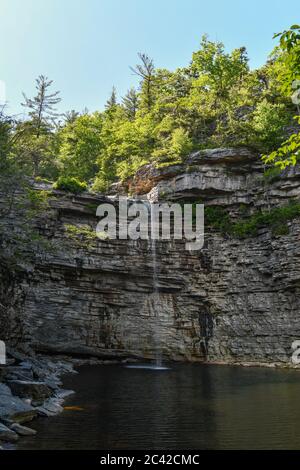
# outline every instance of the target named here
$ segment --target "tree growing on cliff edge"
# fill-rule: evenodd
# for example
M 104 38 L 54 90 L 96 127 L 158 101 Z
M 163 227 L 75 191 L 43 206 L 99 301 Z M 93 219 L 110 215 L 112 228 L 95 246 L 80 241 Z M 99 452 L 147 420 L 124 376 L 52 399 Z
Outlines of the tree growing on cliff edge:
M 59 91 L 48 94 L 48 90 L 54 82 L 43 75 L 40 75 L 36 80 L 36 87 L 37 93 L 35 97 L 29 99 L 23 92 L 24 103 L 21 104 L 29 110 L 28 114 L 30 118 L 30 124 L 33 134 L 38 138 L 42 133 L 46 133 L 53 128 L 56 119 L 59 115 L 54 107 L 62 100 L 59 96 Z
M 42 164 L 48 162 L 54 152 L 54 144 L 55 136 L 54 132 L 57 119 L 59 115 L 54 107 L 62 100 L 59 96 L 59 91 L 52 93 L 48 93 L 53 81 L 41 74 L 36 80 L 36 86 L 37 94 L 33 98 L 29 98 L 23 93 L 24 101 L 21 105 L 28 109 L 29 120 L 19 124 L 17 130 L 18 152 L 19 158 L 30 160 L 34 176 L 38 176 L 40 172 Z

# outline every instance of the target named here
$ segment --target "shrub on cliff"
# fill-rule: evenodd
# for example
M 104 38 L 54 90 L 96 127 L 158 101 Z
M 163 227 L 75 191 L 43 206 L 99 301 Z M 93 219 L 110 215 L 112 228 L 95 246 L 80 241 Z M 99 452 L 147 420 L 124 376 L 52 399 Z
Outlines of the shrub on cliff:
M 86 190 L 87 188 L 87 184 L 74 177 L 65 177 L 61 176 L 63 177 L 59 177 L 57 181 L 53 184 L 53 188 L 62 190 L 70 192 L 77 194 L 82 192 Z

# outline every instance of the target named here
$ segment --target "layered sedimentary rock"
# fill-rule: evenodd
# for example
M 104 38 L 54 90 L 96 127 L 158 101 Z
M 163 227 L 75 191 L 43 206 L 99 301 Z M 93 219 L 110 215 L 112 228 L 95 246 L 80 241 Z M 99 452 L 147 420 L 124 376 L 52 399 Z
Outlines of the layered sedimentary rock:
M 156 243 L 157 289 L 154 289 L 153 274 L 154 268 L 153 245 L 145 240 L 98 240 L 93 233 L 96 225 L 95 208 L 106 198 L 89 194 L 74 196 L 56 192 L 46 216 L 36 225 L 42 235 L 52 241 L 54 249 L 38 254 L 23 291 L 24 300 L 18 310 L 22 325 L 20 341 L 39 351 L 82 355 L 87 354 L 106 358 L 155 357 L 157 349 L 161 349 L 164 357 L 177 360 L 241 362 L 266 362 L 291 363 L 291 343 L 300 338 L 300 261 L 300 218 L 289 221 L 289 234 L 274 236 L 268 228 L 261 228 L 256 236 L 240 240 L 207 229 L 204 248 L 198 252 L 186 251 L 184 241 L 161 241 Z M 223 150 L 199 152 L 192 155 L 185 164 L 158 169 L 150 165 L 143 167 L 130 183 L 131 191 L 151 200 L 202 201 L 206 204 L 225 207 L 235 218 L 241 203 L 251 211 L 285 203 L 300 196 L 300 174 L 297 168 L 288 170 L 272 184 L 266 184 L 262 178 L 263 168 L 257 157 L 247 150 Z

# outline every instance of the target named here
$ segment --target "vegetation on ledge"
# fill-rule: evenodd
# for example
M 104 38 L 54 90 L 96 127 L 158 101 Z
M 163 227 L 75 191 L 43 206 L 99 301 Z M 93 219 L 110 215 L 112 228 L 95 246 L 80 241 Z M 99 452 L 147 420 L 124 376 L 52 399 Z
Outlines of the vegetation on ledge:
M 241 212 L 241 218 L 237 221 L 232 219 L 228 213 L 222 207 L 209 206 L 205 208 L 205 225 L 230 236 L 238 238 L 243 238 L 256 236 L 260 228 L 269 227 L 273 235 L 276 236 L 285 235 L 289 233 L 287 222 L 300 216 L 300 203 L 296 202 L 290 202 L 289 204 L 279 207 L 274 207 L 267 211 L 261 211 L 259 210 L 248 216 L 246 216 L 242 207 Z
M 78 180 L 78 178 L 72 177 L 68 177 L 60 176 L 57 181 L 53 184 L 53 188 L 66 191 L 77 194 L 82 192 L 86 190 L 88 185 L 84 182 Z

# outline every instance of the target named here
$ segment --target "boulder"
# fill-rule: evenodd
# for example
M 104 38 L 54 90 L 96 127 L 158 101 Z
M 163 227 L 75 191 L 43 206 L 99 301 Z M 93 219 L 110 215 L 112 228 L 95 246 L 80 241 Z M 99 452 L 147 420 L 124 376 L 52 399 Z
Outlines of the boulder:
M 12 430 L 16 433 L 22 436 L 29 436 L 34 435 L 38 432 L 36 430 L 23 426 L 18 423 L 13 423 L 10 427 L 11 431 Z
M 73 395 L 75 392 L 73 390 L 69 390 L 61 389 L 59 390 L 55 393 L 55 397 L 60 399 L 64 399 L 71 395 Z
M 48 416 L 46 417 L 54 416 L 62 412 L 63 410 L 63 406 L 62 408 L 61 404 L 63 401 L 63 399 L 55 398 L 50 398 L 50 399 L 46 401 L 43 405 L 37 408 L 38 413 L 43 416 Z
M 25 403 L 18 397 L 14 396 L 10 393 L 1 393 L 0 389 L 0 419 L 11 419 L 20 423 L 31 421 L 37 414 L 36 410 L 30 405 Z M 1 389 L 3 389 L 3 384 L 1 384 Z
M 32 382 L 20 380 L 13 380 L 8 383 L 13 393 L 17 395 L 22 398 L 31 398 L 37 405 L 40 404 L 52 395 L 51 389 L 43 382 Z
M 0 423 L 0 441 L 14 442 L 18 440 L 18 434 L 11 429 L 10 429 L 6 426 L 4 424 Z
M 33 373 L 31 368 L 20 366 L 9 366 L 8 368 L 7 366 L 6 376 L 6 380 L 32 380 L 33 378 Z
M 0 398 L 1 396 L 1 395 L 10 396 L 12 395 L 11 389 L 6 385 L 4 383 L 0 383 Z

